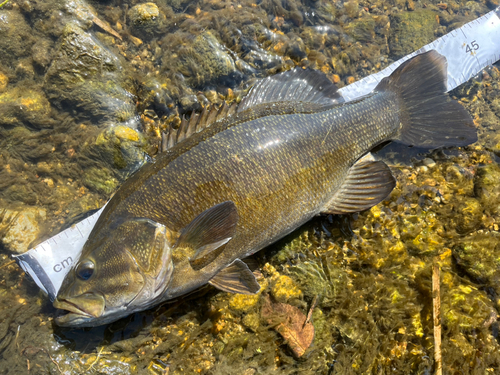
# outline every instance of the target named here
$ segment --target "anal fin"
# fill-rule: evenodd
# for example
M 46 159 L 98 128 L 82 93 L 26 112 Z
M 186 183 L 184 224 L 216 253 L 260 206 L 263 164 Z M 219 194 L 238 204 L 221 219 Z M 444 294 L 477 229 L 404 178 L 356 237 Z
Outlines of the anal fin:
M 342 185 L 322 211 L 322 213 L 333 214 L 338 214 L 358 212 L 368 209 L 384 200 L 390 193 L 393 189 L 396 183 L 389 168 L 384 162 L 375 160 L 370 152 L 354 164 L 351 168 L 345 180 Z
M 209 281 L 210 284 L 220 290 L 231 293 L 250 294 L 255 294 L 260 290 L 260 286 L 255 276 L 245 263 L 239 259 L 237 259 L 231 264 L 222 270 Z

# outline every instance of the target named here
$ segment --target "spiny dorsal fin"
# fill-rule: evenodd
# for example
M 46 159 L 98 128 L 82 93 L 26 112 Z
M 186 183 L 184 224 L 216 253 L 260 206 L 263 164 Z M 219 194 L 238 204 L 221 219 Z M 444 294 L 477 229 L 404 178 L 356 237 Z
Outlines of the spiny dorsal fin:
M 193 112 L 189 120 L 182 118 L 181 123 L 178 129 L 169 128 L 162 136 L 162 153 L 195 133 L 199 132 L 216 122 L 227 117 L 253 107 L 268 103 L 287 102 L 299 102 L 315 104 L 318 108 L 342 103 L 344 100 L 338 91 L 337 87 L 328 79 L 324 73 L 314 70 L 297 68 L 292 70 L 269 77 L 256 83 L 249 93 L 238 106 L 235 102 L 230 105 L 224 102 L 220 107 L 210 106 L 205 107 L 199 116 Z
M 182 119 L 179 128 L 175 129 L 171 127 L 166 131 L 162 133 L 162 137 L 161 152 L 165 151 L 194 134 L 199 132 L 213 124 L 213 123 L 232 115 L 236 112 L 237 103 L 233 103 L 229 105 L 225 102 L 220 106 L 205 106 L 200 114 L 193 112 L 189 120 L 184 117 Z
M 384 162 L 375 160 L 370 152 L 354 164 L 349 171 L 345 180 L 340 188 L 322 211 L 323 213 L 334 214 L 339 214 L 357 212 L 368 209 L 384 200 L 394 188 L 395 184 L 395 180 L 389 168 Z
M 260 286 L 256 279 L 256 277 L 245 263 L 239 259 L 237 259 L 227 267 L 223 269 L 210 280 L 208 283 L 220 290 L 231 293 L 250 294 L 255 294 L 260 290 Z
M 297 68 L 292 70 L 272 76 L 257 82 L 246 97 L 241 102 L 237 109 L 239 113 L 249 108 L 266 103 L 287 102 L 302 102 L 313 103 L 326 106 L 342 103 L 344 101 L 337 88 L 326 76 L 324 73 L 314 70 Z

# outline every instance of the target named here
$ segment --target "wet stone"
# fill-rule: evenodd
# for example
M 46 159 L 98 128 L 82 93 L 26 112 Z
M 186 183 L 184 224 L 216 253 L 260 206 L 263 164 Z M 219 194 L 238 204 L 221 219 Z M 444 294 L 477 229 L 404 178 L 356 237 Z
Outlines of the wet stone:
M 245 315 L 242 320 L 243 325 L 252 331 L 256 332 L 260 326 L 260 318 L 259 314 L 255 313 L 251 313 Z
M 0 73 L 0 93 L 2 92 L 6 89 L 8 82 L 9 81 L 7 76 L 1 72 Z
M 402 57 L 412 52 L 433 41 L 436 38 L 434 33 L 438 26 L 436 19 L 436 13 L 427 9 L 418 9 L 412 12 L 403 12 L 392 15 L 390 19 L 391 25 L 389 40 L 389 48 L 392 55 L 396 58 Z
M 106 168 L 101 168 L 93 167 L 85 170 L 83 177 L 83 183 L 89 188 L 98 192 L 102 194 L 109 195 L 117 189 L 119 181 L 115 177 L 112 171 Z
M 65 0 L 64 3 L 64 9 L 66 13 L 70 15 L 77 20 L 79 26 L 86 30 L 90 28 L 93 24 L 93 20 L 96 13 L 94 9 L 84 0 Z
M 113 54 L 99 41 L 74 23 L 68 23 L 64 29 L 56 55 L 46 74 L 44 87 L 52 103 L 62 107 L 70 104 L 86 116 L 95 119 L 112 119 L 122 122 L 133 120 L 135 113 L 135 107 L 132 97 L 123 86 L 123 81 L 119 74 L 121 66 L 117 57 Z
M 3 246 L 9 251 L 13 253 L 20 254 L 25 252 L 29 249 L 32 242 L 37 239 L 40 233 L 39 223 L 42 223 L 46 218 L 46 210 L 41 208 L 24 206 L 18 209 L 6 209 L 0 210 L 0 238 Z
M 364 42 L 372 42 L 375 37 L 375 28 L 376 24 L 374 18 L 367 16 L 362 18 L 355 20 L 346 25 L 346 31 L 348 35 L 349 35 L 357 41 Z
M 280 275 L 273 283 L 271 288 L 271 292 L 274 298 L 279 302 L 286 302 L 292 299 L 298 298 L 302 296 L 302 292 L 297 286 L 294 282 L 293 279 L 288 276 L 284 275 Z
M 82 153 L 84 157 L 79 159 L 79 164 L 83 170 L 89 167 L 97 169 L 103 166 L 103 171 L 108 169 L 109 171 L 114 170 L 117 177 L 124 178 L 138 169 L 144 162 L 144 152 L 146 145 L 143 136 L 136 130 L 123 125 L 116 126 L 109 124 L 108 128 L 104 130 L 91 142 L 82 148 Z M 95 178 L 92 177 L 93 173 L 88 172 L 85 179 L 86 185 L 95 189 L 101 192 L 111 192 L 119 182 L 111 178 L 111 172 L 102 173 L 98 173 Z M 109 181 L 103 185 L 102 181 L 108 179 Z
M 498 204 L 496 203 L 500 197 L 500 167 L 496 164 L 488 164 L 490 165 L 480 166 L 477 170 L 476 176 L 474 179 L 474 193 L 480 200 L 483 206 L 492 213 L 498 213 L 499 211 Z
M 162 15 L 157 5 L 149 2 L 136 5 L 129 10 L 128 14 L 128 18 L 130 22 L 131 27 L 135 35 L 139 37 L 154 33 L 162 24 L 163 20 L 166 16 Z
M 51 51 L 52 44 L 50 40 L 45 39 L 41 39 L 34 44 L 32 48 L 32 54 L 33 62 L 37 65 L 44 69 L 49 66 L 52 58 Z
M 31 87 L 16 87 L 0 94 L 0 122 L 4 125 L 8 126 L 31 125 L 37 127 L 51 126 L 51 122 L 46 120 L 51 110 L 50 104 L 40 87 L 33 86 Z
M 11 69 L 16 66 L 19 58 L 29 56 L 31 48 L 34 42 L 33 34 L 30 27 L 23 16 L 15 10 L 8 10 L 0 9 L 0 55 L 2 58 L 2 69 Z
M 481 221 L 483 213 L 483 208 L 481 204 L 477 199 L 473 198 L 465 197 L 459 204 L 456 211 L 458 215 L 453 219 L 456 220 L 456 228 L 457 232 L 462 234 L 471 232 L 476 229 L 481 225 Z
M 493 231 L 482 231 L 470 235 L 461 240 L 453 249 L 453 254 L 459 266 L 474 280 L 480 283 L 483 283 L 494 289 L 497 295 L 500 295 L 500 233 Z
M 429 168 L 434 168 L 436 166 L 436 162 L 432 159 L 430 158 L 426 158 L 423 160 L 423 164 Z
M 250 310 L 256 306 L 259 300 L 259 294 L 251 295 L 236 294 L 231 297 L 229 303 L 229 307 L 233 310 L 237 312 L 245 312 Z
M 230 86 L 233 86 L 241 80 L 240 73 L 236 70 L 236 66 L 233 59 L 229 55 L 213 34 L 209 32 L 206 32 L 196 37 L 191 48 L 184 49 L 180 54 L 179 71 L 183 73 L 190 84 L 197 87 L 206 85 L 217 81 Z

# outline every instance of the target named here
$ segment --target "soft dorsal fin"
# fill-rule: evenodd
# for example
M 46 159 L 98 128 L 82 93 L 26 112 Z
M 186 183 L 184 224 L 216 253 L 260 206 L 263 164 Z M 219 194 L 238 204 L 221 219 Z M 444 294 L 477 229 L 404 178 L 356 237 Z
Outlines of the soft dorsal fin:
M 236 111 L 241 112 L 249 108 L 266 103 L 285 102 L 301 102 L 314 103 L 320 105 L 329 106 L 342 103 L 344 101 L 337 88 L 327 77 L 324 73 L 314 70 L 297 68 L 292 70 L 269 77 L 258 82 L 254 85 L 250 92 L 241 102 Z
M 175 246 L 177 248 L 187 248 L 196 252 L 189 260 L 191 267 L 195 270 L 200 270 L 213 261 L 223 250 L 226 243 L 230 241 L 233 236 L 239 218 L 235 204 L 231 201 L 227 201 L 216 205 L 204 211 L 182 230 Z
M 321 212 L 331 214 L 339 214 L 357 212 L 368 209 L 385 199 L 393 189 L 396 183 L 389 168 L 384 162 L 375 160 L 370 152 L 354 164 L 349 171 L 347 176 L 342 185 L 331 200 L 330 200 Z
M 227 267 L 223 269 L 212 278 L 208 283 L 220 290 L 231 293 L 250 294 L 255 294 L 260 290 L 260 286 L 255 276 L 245 263 L 239 259 L 237 259 Z
M 162 140 L 161 151 L 163 152 L 169 149 L 178 143 L 191 136 L 192 134 L 197 133 L 208 127 L 214 123 L 235 113 L 237 105 L 236 103 L 229 105 L 225 102 L 220 106 L 205 106 L 200 114 L 193 112 L 188 121 L 184 116 L 182 119 L 179 128 L 175 129 L 173 127 L 169 127 L 169 129 L 162 133 Z

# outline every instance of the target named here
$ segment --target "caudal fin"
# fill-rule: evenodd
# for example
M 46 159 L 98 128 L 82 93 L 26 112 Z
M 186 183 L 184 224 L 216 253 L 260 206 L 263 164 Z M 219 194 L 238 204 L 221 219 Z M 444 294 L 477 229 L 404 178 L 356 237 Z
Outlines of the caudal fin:
M 418 55 L 402 64 L 388 77 L 383 79 L 374 91 L 391 91 L 397 94 L 401 111 L 401 119 L 402 127 L 398 135 L 397 140 L 412 146 L 435 148 L 451 146 L 464 146 L 477 141 L 477 132 L 472 119 L 468 112 L 457 102 L 453 100 L 446 94 L 447 66 L 446 58 L 435 51 L 431 51 Z

